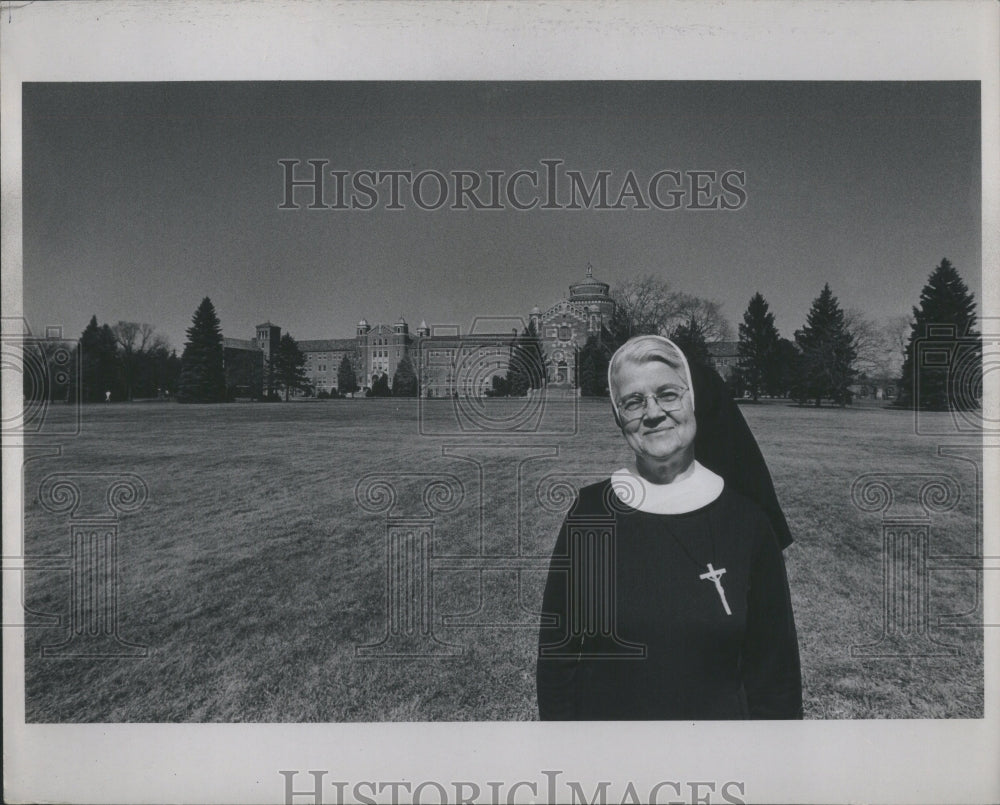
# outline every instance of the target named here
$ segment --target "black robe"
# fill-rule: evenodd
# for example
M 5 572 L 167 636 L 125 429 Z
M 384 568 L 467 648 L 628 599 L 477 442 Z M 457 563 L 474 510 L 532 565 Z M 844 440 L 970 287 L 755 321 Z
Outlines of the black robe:
M 758 718 L 801 719 L 801 683 L 797 640 L 782 555 L 767 516 L 751 501 L 727 488 L 714 502 L 687 514 L 658 515 L 638 511 L 619 502 L 608 480 L 582 489 L 559 532 L 543 600 L 543 626 L 540 632 L 537 677 L 539 713 L 542 720 L 686 720 Z M 715 582 L 700 577 L 709 567 L 726 572 L 719 577 L 731 614 L 727 614 Z
M 695 412 L 697 427 L 695 442 L 695 457 L 697 461 L 723 478 L 727 487 L 750 499 L 766 513 L 781 549 L 786 548 L 793 540 L 789 527 L 776 496 L 772 480 L 757 443 L 723 379 L 712 369 L 690 361 L 691 380 L 695 395 Z

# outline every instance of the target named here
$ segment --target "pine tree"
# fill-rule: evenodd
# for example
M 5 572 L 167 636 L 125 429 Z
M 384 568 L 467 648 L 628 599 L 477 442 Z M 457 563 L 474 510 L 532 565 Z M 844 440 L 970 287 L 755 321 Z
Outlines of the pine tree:
M 178 401 L 188 403 L 217 403 L 225 400 L 226 392 L 221 326 L 211 300 L 205 297 L 194 314 L 192 324 L 186 331 L 187 339 L 181 360 L 182 364 L 178 392 Z
M 275 387 L 284 391 L 285 402 L 289 400 L 290 394 L 293 390 L 302 391 L 307 391 L 310 387 L 308 376 L 305 369 L 306 358 L 299 348 L 297 342 L 288 332 L 281 336 L 275 353 L 272 357 L 271 362 Z
M 68 399 L 76 399 L 78 391 L 81 402 L 97 402 L 105 400 L 107 391 L 111 391 L 113 400 L 120 400 L 119 375 L 117 352 L 114 336 L 107 324 L 99 326 L 94 314 L 83 332 L 76 346 L 73 358 L 74 366 L 79 360 L 79 376 L 70 376 L 71 386 L 68 393 Z
M 392 388 L 392 395 L 395 397 L 414 397 L 418 396 L 418 380 L 413 366 L 408 354 L 404 354 L 399 362 L 393 377 Z
M 701 327 L 693 316 L 685 323 L 677 325 L 670 335 L 670 339 L 682 350 L 689 363 L 696 363 L 706 367 L 711 365 L 711 361 L 706 340 Z
M 738 376 L 743 386 L 750 391 L 753 400 L 758 400 L 761 391 L 773 387 L 778 369 L 777 363 L 779 335 L 774 323 L 774 314 L 770 312 L 767 302 L 758 291 L 750 300 L 739 329 L 738 355 L 739 359 Z
M 914 319 L 906 349 L 898 405 L 926 410 L 964 409 L 978 407 L 982 389 L 982 344 L 976 329 L 976 299 L 946 257 L 933 271 L 921 293 L 919 307 L 913 307 Z M 932 359 L 928 349 L 937 355 L 947 355 L 947 360 Z
M 841 405 L 846 405 L 850 400 L 849 386 L 852 382 L 856 373 L 854 367 L 856 355 L 853 339 L 845 324 L 844 314 L 827 283 L 819 296 L 815 299 L 807 316 L 807 325 L 795 333 L 795 339 L 801 353 L 801 359 L 797 397 L 801 403 L 811 398 L 818 407 L 824 396 Z
M 374 378 L 371 390 L 371 396 L 378 397 L 388 397 L 392 395 L 388 384 L 388 375 L 383 371 L 381 374 Z
M 529 389 L 536 389 L 544 386 L 545 372 L 540 341 L 533 321 L 531 321 L 514 343 L 506 378 L 511 396 L 525 396 Z
M 776 348 L 775 371 L 766 386 L 767 393 L 774 397 L 789 397 L 798 398 L 795 393 L 801 372 L 801 355 L 795 344 L 787 338 L 779 338 Z
M 353 365 L 347 355 L 344 354 L 338 368 L 338 390 L 340 394 L 356 393 L 359 389 Z
M 599 338 L 595 335 L 590 335 L 578 355 L 578 364 L 579 370 L 578 385 L 582 396 L 608 396 L 607 375 L 609 359 L 607 349 Z

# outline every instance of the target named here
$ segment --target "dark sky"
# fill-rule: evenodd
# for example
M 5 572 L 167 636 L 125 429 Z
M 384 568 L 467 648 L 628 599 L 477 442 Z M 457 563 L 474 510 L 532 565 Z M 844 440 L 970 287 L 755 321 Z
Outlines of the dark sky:
M 971 82 L 488 82 L 26 83 L 23 90 L 24 310 L 33 331 L 58 323 L 75 338 L 93 313 L 102 322 L 149 321 L 179 349 L 201 297 L 211 296 L 227 336 L 250 337 L 255 324 L 269 318 L 300 339 L 352 336 L 358 319 L 469 326 L 475 316 L 516 316 L 558 300 L 591 262 L 596 276 L 610 282 L 654 272 L 676 289 L 716 299 L 735 326 L 755 290 L 764 293 L 786 337 L 802 325 L 810 304 L 827 281 L 845 308 L 859 308 L 878 320 L 909 312 L 934 265 L 949 257 L 979 299 L 981 294 L 979 84 Z M 615 194 L 629 169 L 644 183 L 659 170 L 745 170 L 747 203 L 739 210 L 420 210 L 408 200 L 405 211 L 386 210 L 386 187 L 376 210 L 278 210 L 284 193 L 280 159 L 327 159 L 331 170 L 477 171 L 543 170 L 539 161 L 551 157 L 588 176 L 607 169 Z

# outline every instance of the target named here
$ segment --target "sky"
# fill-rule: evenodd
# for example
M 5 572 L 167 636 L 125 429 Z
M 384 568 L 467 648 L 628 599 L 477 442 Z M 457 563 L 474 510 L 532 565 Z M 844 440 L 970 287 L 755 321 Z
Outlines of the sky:
M 250 338 L 256 324 L 270 319 L 298 339 L 353 337 L 358 320 L 458 325 L 466 332 L 478 317 L 517 318 L 562 299 L 590 264 L 596 277 L 611 284 L 653 273 L 675 290 L 718 300 L 734 328 L 755 291 L 766 297 L 782 335 L 791 337 L 826 282 L 842 304 L 880 321 L 909 313 L 934 266 L 947 256 L 979 300 L 981 296 L 980 86 L 973 82 L 255 82 L 35 83 L 23 84 L 24 311 L 33 332 L 59 324 L 67 337 L 77 338 L 93 314 L 99 322 L 148 321 L 180 352 L 194 311 L 203 297 L 211 297 L 227 337 Z M 569 180 L 561 176 L 559 209 L 516 210 L 503 195 L 500 210 L 452 209 L 453 191 L 439 210 L 420 209 L 404 184 L 400 210 L 389 209 L 388 183 L 376 184 L 380 199 L 373 209 L 307 209 L 312 193 L 295 190 L 300 209 L 280 209 L 285 193 L 283 159 L 299 160 L 300 179 L 309 159 L 327 160 L 326 170 L 440 172 L 471 171 L 487 186 L 489 171 L 546 173 L 542 160 L 561 160 L 560 170 L 580 171 L 588 183 L 605 170 L 613 202 L 630 170 L 643 190 L 659 171 L 739 171 L 744 177 L 738 209 L 687 209 L 689 192 L 679 209 L 567 209 Z M 425 205 L 438 195 L 434 179 L 425 183 Z M 541 198 L 521 179 L 521 199 Z M 325 201 L 334 203 L 333 180 L 327 179 Z

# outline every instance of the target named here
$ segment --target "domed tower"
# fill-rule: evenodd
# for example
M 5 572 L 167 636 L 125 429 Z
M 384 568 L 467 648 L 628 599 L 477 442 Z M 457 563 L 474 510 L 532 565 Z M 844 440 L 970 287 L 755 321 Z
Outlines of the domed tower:
M 615 301 L 610 295 L 610 285 L 594 278 L 593 273 L 593 267 L 588 262 L 586 275 L 584 279 L 570 285 L 570 294 L 569 301 L 583 308 L 589 306 L 592 311 L 599 312 L 605 323 L 609 323 L 615 308 Z
M 394 333 L 397 335 L 404 335 L 404 336 L 408 334 L 408 325 L 402 315 L 401 315 L 397 321 L 394 326 Z
M 536 333 L 541 335 L 541 317 L 542 313 L 539 307 L 536 305 L 531 310 L 529 316 L 530 322 L 534 324 Z
M 357 335 L 360 337 L 365 335 L 370 331 L 370 326 L 366 319 L 362 318 L 359 322 L 357 326 Z
M 421 322 L 416 331 L 416 335 L 419 337 L 428 337 L 430 334 L 430 330 L 425 320 L 421 320 Z

